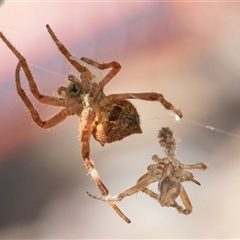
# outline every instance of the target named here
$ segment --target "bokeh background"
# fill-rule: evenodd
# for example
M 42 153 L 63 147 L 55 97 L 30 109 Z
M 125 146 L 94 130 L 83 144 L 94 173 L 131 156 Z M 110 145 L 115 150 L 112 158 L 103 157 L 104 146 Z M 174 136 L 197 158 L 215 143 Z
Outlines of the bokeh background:
M 0 41 L 0 211 L 0 239 L 19 238 L 23 239 L 44 238 L 106 238 L 233 238 L 240 238 L 240 211 L 239 207 L 240 197 L 240 42 L 240 3 L 201 2 L 96 2 L 17 2 L 5 1 L 0 6 L 0 29 L 22 53 L 27 58 L 41 92 L 51 95 L 57 92 L 58 87 L 67 83 L 67 75 L 71 73 L 77 74 L 56 49 L 45 28 L 48 22 L 59 38 L 75 56 L 92 58 L 100 62 L 117 61 L 121 63 L 123 69 L 105 88 L 106 93 L 157 91 L 164 94 L 165 98 L 181 109 L 184 115 L 183 119 L 177 122 L 159 103 L 152 103 L 136 100 L 132 101 L 140 112 L 143 134 L 129 137 L 121 141 L 101 147 L 99 143 L 91 139 L 91 155 L 103 180 L 109 188 L 111 194 L 115 195 L 132 186 L 152 162 L 151 158 L 153 154 L 164 156 L 156 137 L 159 129 L 165 125 L 172 128 L 176 137 L 181 140 L 178 145 L 177 156 L 184 163 L 206 162 L 210 168 L 206 171 L 194 171 L 195 178 L 202 183 L 200 187 L 191 183 L 183 183 L 193 204 L 193 213 L 188 216 L 181 215 L 173 209 L 161 207 L 157 202 L 142 193 L 127 198 L 118 204 L 122 211 L 131 219 L 132 223 L 128 225 L 105 203 L 91 199 L 84 193 L 88 191 L 98 195 L 98 190 L 84 168 L 80 155 L 81 146 L 78 137 L 78 117 L 70 117 L 63 123 L 51 130 L 43 130 L 33 124 L 28 112 L 16 92 L 14 78 L 17 60 L 4 43 Z M 43 119 L 48 119 L 60 109 L 41 105 L 32 98 Z M 29 93 L 26 79 L 22 73 L 23 88 Z M 150 187 L 156 190 L 156 184 Z

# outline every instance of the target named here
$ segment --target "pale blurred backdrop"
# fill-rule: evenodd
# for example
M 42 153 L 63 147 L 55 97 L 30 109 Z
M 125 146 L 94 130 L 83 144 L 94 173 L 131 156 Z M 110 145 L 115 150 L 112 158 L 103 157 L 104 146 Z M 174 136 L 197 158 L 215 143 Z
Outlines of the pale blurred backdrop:
M 136 100 L 132 101 L 140 112 L 143 134 L 129 137 L 121 141 L 101 147 L 99 143 L 91 139 L 91 155 L 104 182 L 108 187 L 111 194 L 115 195 L 134 185 L 139 177 L 144 174 L 153 154 L 164 155 L 156 137 L 159 129 L 165 125 L 172 128 L 176 137 L 181 140 L 178 145 L 177 156 L 184 163 L 206 162 L 210 168 L 206 171 L 194 171 L 195 178 L 202 184 L 200 187 L 191 183 L 183 183 L 193 204 L 193 213 L 188 216 L 180 215 L 175 209 L 162 207 L 154 200 L 142 193 L 127 198 L 118 204 L 122 211 L 131 219 L 132 223 L 128 225 L 105 203 L 91 199 L 86 195 L 86 191 L 99 195 L 98 190 L 84 168 L 80 154 L 81 147 L 78 138 L 78 117 L 70 117 L 60 125 L 51 130 L 43 130 L 33 124 L 28 112 L 16 92 L 14 75 L 17 60 L 4 43 L 0 41 L 0 239 L 19 238 L 23 239 L 50 238 L 108 239 L 119 238 L 240 238 L 240 123 L 240 3 L 134 2 L 17 2 L 5 1 L 0 7 L 0 29 L 28 60 L 41 93 L 51 95 L 57 92 L 58 87 L 68 83 L 66 79 L 68 74 L 76 72 L 58 51 L 47 33 L 45 25 L 49 24 L 63 43 L 75 56 L 92 58 L 100 62 L 119 61 L 123 67 L 121 71 L 107 86 L 105 90 L 107 94 L 125 92 L 145 92 L 154 91 L 162 93 L 167 99 L 182 110 L 184 117 L 178 123 L 160 104 Z M 41 105 L 31 96 L 43 119 L 48 119 L 60 109 Z M 26 79 L 22 73 L 23 88 L 29 93 Z M 208 129 L 208 125 L 222 131 Z M 156 190 L 156 183 L 150 187 Z

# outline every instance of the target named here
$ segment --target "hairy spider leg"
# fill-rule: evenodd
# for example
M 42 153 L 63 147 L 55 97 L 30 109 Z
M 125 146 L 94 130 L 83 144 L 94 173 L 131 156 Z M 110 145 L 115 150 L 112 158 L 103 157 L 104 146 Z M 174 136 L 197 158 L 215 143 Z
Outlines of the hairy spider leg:
M 177 209 L 180 213 L 182 213 L 186 215 L 190 214 L 192 211 L 192 205 L 190 200 L 186 192 L 185 188 L 181 185 L 180 196 L 185 207 L 185 209 L 184 209 L 175 202 L 174 204 L 176 204 L 178 206 Z
M 21 65 L 24 72 L 27 78 L 31 93 L 32 93 L 37 100 L 41 103 L 50 105 L 55 106 L 59 106 L 66 107 L 67 104 L 65 99 L 63 98 L 59 98 L 51 96 L 48 96 L 40 94 L 31 72 L 25 58 L 21 55 L 21 54 L 9 41 L 3 34 L 4 33 L 0 32 L 0 37 L 3 41 L 14 54 L 21 62 Z M 21 95 L 20 96 L 22 99 Z
M 26 106 L 29 110 L 32 118 L 35 123 L 39 126 L 44 129 L 51 128 L 55 126 L 65 120 L 67 116 L 72 115 L 72 113 L 69 108 L 65 108 L 51 118 L 45 121 L 42 120 L 38 112 L 27 96 L 25 92 L 21 87 L 20 78 L 20 70 L 22 66 L 22 61 L 19 61 L 17 65 L 15 75 L 16 81 L 16 85 L 17 91 L 22 100 L 25 104 Z
M 41 103 L 50 105 L 55 106 L 67 107 L 67 103 L 66 99 L 62 98 L 59 98 L 40 94 L 40 93 L 35 82 L 32 74 L 26 61 L 26 60 L 21 54 L 7 39 L 3 34 L 4 33 L 0 32 L 0 37 L 3 41 L 5 43 L 18 59 L 19 61 L 16 68 L 15 76 L 17 92 L 26 106 L 29 110 L 32 118 L 35 123 L 42 128 L 46 129 L 55 126 L 61 122 L 68 116 L 72 114 L 72 110 L 70 110 L 67 108 L 64 109 L 60 112 L 48 120 L 44 121 L 40 118 L 38 111 L 36 109 L 30 101 L 25 92 L 22 88 L 21 86 L 20 79 L 20 68 L 22 68 L 27 78 L 30 90 L 34 97 Z

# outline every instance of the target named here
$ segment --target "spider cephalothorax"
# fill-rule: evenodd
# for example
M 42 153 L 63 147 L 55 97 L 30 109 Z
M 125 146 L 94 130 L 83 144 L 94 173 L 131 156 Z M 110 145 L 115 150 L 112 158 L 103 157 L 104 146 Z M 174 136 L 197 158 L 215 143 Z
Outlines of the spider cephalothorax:
M 44 95 L 40 93 L 28 65 L 27 61 L 21 54 L 0 31 L 0 37 L 10 50 L 14 53 L 18 60 L 15 75 L 17 91 L 22 100 L 30 112 L 32 118 L 35 123 L 42 128 L 47 129 L 55 126 L 66 119 L 69 115 L 78 115 L 80 122 L 80 140 L 82 144 L 82 148 L 81 153 L 85 167 L 92 177 L 103 196 L 108 196 L 108 190 L 103 183 L 96 170 L 93 161 L 90 157 L 90 139 L 91 135 L 102 144 L 113 142 L 124 138 L 135 133 L 141 133 L 140 122 L 138 113 L 136 109 L 127 99 L 137 99 L 149 101 L 158 101 L 167 109 L 172 111 L 180 117 L 182 117 L 182 112 L 165 99 L 162 94 L 153 92 L 139 93 L 129 93 L 113 94 L 106 96 L 103 91 L 106 84 L 120 71 L 121 67 L 119 63 L 114 61 L 101 64 L 87 58 L 81 58 L 81 60 L 73 56 L 61 42 L 57 37 L 48 24 L 47 29 L 51 37 L 59 50 L 63 55 L 75 68 L 80 74 L 80 78 L 73 75 L 67 76 L 70 83 L 68 87 L 59 87 L 58 92 L 61 97 L 56 97 Z M 51 118 L 45 121 L 42 120 L 38 112 L 21 86 L 20 77 L 20 71 L 22 68 L 28 81 L 30 90 L 34 97 L 41 103 L 64 108 L 61 111 Z M 110 69 L 104 78 L 98 83 L 93 80 L 95 77 L 95 72 L 91 71 L 93 66 L 99 70 Z M 130 223 L 130 221 L 120 210 L 112 200 L 107 201 L 114 209 L 126 222 Z
M 78 116 L 81 117 L 81 114 L 84 108 L 91 108 L 91 114 L 95 116 L 94 120 L 91 127 L 92 129 L 92 134 L 97 141 L 101 143 L 102 147 L 106 143 L 114 142 L 122 139 L 130 135 L 137 133 L 142 133 L 140 122 L 139 115 L 136 109 L 132 103 L 127 100 L 122 100 L 114 99 L 106 97 L 102 90 L 98 86 L 97 82 L 86 82 L 82 83 L 78 78 L 73 75 L 69 75 L 68 78 L 71 82 L 67 88 L 62 86 L 57 90 L 60 96 L 66 99 L 70 102 L 72 106 L 76 106 L 79 110 Z

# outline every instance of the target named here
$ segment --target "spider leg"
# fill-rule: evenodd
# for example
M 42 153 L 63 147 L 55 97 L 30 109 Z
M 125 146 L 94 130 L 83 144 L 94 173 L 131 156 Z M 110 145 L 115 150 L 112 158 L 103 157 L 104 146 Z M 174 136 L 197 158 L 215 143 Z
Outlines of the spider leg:
M 67 102 L 65 99 L 61 98 L 54 97 L 52 96 L 48 96 L 40 94 L 38 89 L 31 72 L 25 58 L 21 55 L 21 54 L 7 39 L 3 34 L 4 33 L 0 32 L 0 37 L 3 41 L 14 54 L 19 60 L 21 62 L 21 66 L 27 78 L 31 92 L 38 101 L 44 104 L 48 104 L 49 105 L 66 107 L 67 106 Z M 18 88 L 21 88 L 20 83 L 20 77 L 18 77 L 18 80 L 16 79 L 16 84 Z M 19 71 L 20 70 L 16 71 L 16 77 L 17 79 L 17 75 L 19 75 Z
M 87 193 L 89 196 L 97 200 L 106 201 L 110 201 L 108 200 L 115 201 L 120 201 L 124 198 L 128 196 L 130 196 L 140 191 L 145 191 L 142 189 L 146 189 L 147 186 L 152 183 L 158 180 L 155 178 L 157 177 L 153 176 L 152 172 L 148 172 L 138 179 L 137 184 L 121 193 L 117 196 L 100 196 L 100 197 L 93 195 L 88 192 Z
M 141 189 L 143 190 L 141 191 L 145 193 L 154 199 L 158 200 L 158 194 L 157 194 L 151 190 L 147 188 L 143 188 L 145 189 Z
M 128 196 L 130 196 L 140 191 L 143 191 L 144 188 L 145 190 L 147 186 L 156 181 L 157 181 L 157 178 L 154 176 L 153 176 L 151 172 L 147 172 L 147 173 L 143 175 L 143 176 L 139 178 L 136 185 L 119 194 L 118 197 L 118 199 L 119 201 Z
M 151 197 L 157 199 L 157 194 L 147 188 L 146 187 L 150 184 L 156 181 L 157 180 L 153 177 L 151 177 L 149 178 L 149 173 L 145 173 L 138 181 L 137 184 L 121 193 L 117 196 L 100 196 L 100 197 L 93 195 L 88 192 L 87 193 L 89 196 L 97 200 L 106 201 L 112 200 L 113 201 L 120 201 L 124 198 L 128 196 L 130 196 L 140 191 L 144 192 L 150 196 Z M 148 178 L 143 181 L 142 178 L 146 178 L 144 177 L 148 177 Z
M 113 61 L 109 63 L 103 63 L 101 64 L 97 62 L 87 58 L 83 57 L 81 60 L 100 69 L 103 70 L 108 68 L 112 68 L 108 74 L 100 81 L 99 86 L 100 88 L 104 88 L 105 85 L 121 70 L 121 66 L 118 62 L 114 61 Z
M 84 143 L 82 148 L 83 148 L 83 157 L 85 166 L 87 170 L 91 175 L 96 184 L 100 191 L 102 195 L 101 197 L 97 197 L 93 195 L 88 192 L 86 192 L 88 196 L 93 198 L 99 200 L 107 201 L 115 211 L 122 219 L 128 223 L 132 222 L 125 216 L 125 215 L 118 207 L 115 203 L 116 199 L 114 199 L 114 197 L 108 195 L 108 190 L 102 181 L 96 170 L 93 162 L 90 158 L 88 153 L 84 151 L 85 149 L 89 149 L 89 144 Z
M 181 163 L 179 164 L 182 169 L 198 169 L 205 170 L 207 169 L 207 165 L 204 163 L 189 164 L 185 164 Z
M 102 181 L 95 168 L 94 162 L 93 161 L 90 157 L 90 143 L 89 145 L 90 138 L 92 131 L 92 124 L 95 118 L 95 115 L 92 109 L 90 107 L 84 109 L 81 114 L 80 121 L 81 122 L 80 129 L 80 139 L 82 143 L 82 156 L 84 164 L 88 172 L 89 172 L 100 191 L 103 196 L 108 197 L 109 192 L 107 188 Z M 132 222 L 121 212 L 121 211 L 117 206 L 114 201 L 111 200 L 107 200 L 108 202 L 117 213 L 122 218 L 128 223 Z M 93 196 L 87 192 L 89 196 L 94 198 L 94 196 Z
M 180 196 L 182 200 L 185 207 L 185 210 L 183 207 L 179 206 L 177 202 L 174 199 L 174 203 L 171 205 L 169 206 L 175 207 L 178 211 L 180 213 L 187 215 L 191 213 L 192 211 L 192 205 L 190 200 L 183 186 L 181 184 Z
M 201 185 L 198 181 L 194 179 L 194 175 L 190 172 L 189 172 L 186 170 L 182 169 L 180 180 L 180 182 L 189 181 L 190 181 L 200 186 Z
M 181 118 L 183 116 L 181 111 L 165 99 L 163 95 L 155 92 L 148 92 L 144 93 L 130 93 L 116 94 L 112 94 L 107 96 L 107 99 L 111 101 L 121 100 L 128 99 L 137 99 L 149 101 L 157 101 L 161 103 L 165 108 L 172 111 L 176 114 Z
M 176 208 L 179 213 L 184 214 L 185 214 L 186 210 L 187 209 L 185 209 L 176 202 L 176 200 L 174 200 L 172 204 L 171 203 L 170 207 Z
M 86 73 L 90 75 L 90 76 L 92 75 L 87 68 L 83 66 L 77 61 L 73 59 L 72 60 L 72 55 L 67 49 L 60 41 L 48 24 L 47 23 L 46 27 L 51 37 L 59 50 L 72 65 L 81 73 Z
M 42 121 L 37 110 L 36 109 L 33 105 L 23 89 L 21 88 L 20 79 L 20 71 L 22 64 L 21 60 L 17 65 L 16 70 L 16 85 L 17 91 L 22 100 L 25 104 L 26 106 L 29 110 L 33 120 L 38 126 L 45 129 L 50 128 L 58 124 L 64 120 L 65 120 L 67 116 L 75 114 L 76 109 L 66 108 L 64 109 L 54 116 L 48 120 L 46 121 Z

